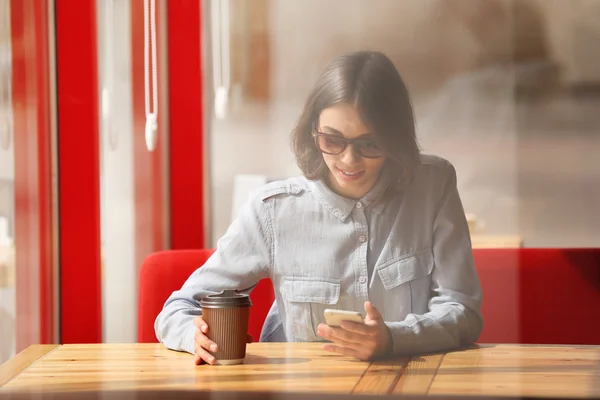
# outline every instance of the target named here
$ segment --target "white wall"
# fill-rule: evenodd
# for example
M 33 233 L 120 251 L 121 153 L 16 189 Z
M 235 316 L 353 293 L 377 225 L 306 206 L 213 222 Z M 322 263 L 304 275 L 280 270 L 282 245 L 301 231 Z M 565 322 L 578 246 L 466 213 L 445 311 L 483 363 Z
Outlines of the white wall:
M 6 7 L 0 7 L 0 77 L 2 88 L 0 95 L 0 124 L 12 115 L 12 108 L 10 92 L 12 88 L 10 84 L 12 71 L 12 56 L 10 36 L 10 20 L 9 3 Z M 15 288 L 0 285 L 0 364 L 13 357 L 16 352 L 16 297 Z M 10 237 L 14 228 L 14 145 L 14 132 L 10 129 L 10 145 L 6 150 L 0 145 L 0 217 L 4 217 L 10 225 L 8 228 Z M 7 243 L 0 243 L 0 263 L 4 264 L 0 268 L 8 269 L 9 259 L 15 253 L 8 248 Z M 8 133 L 0 131 L 0 135 Z M 0 144 L 4 138 L 0 137 Z M 0 231 L 0 235 L 5 233 Z
M 11 144 L 9 148 L 6 150 L 0 147 L 0 180 L 7 180 L 14 181 L 14 148 L 12 144 L 12 139 Z
M 103 261 L 102 302 L 103 341 L 108 343 L 137 341 L 137 307 L 138 269 L 135 263 L 135 246 L 133 148 L 131 73 L 131 42 L 130 5 L 128 0 L 114 0 L 113 21 L 112 27 L 113 43 L 106 48 L 109 27 L 105 21 L 107 2 L 98 2 L 98 21 L 100 93 L 104 87 L 110 92 L 110 114 L 108 119 L 100 119 L 101 166 L 101 233 Z M 107 88 L 107 67 L 103 62 L 112 59 L 113 84 Z M 108 130 L 111 125 L 116 141 L 116 146 L 109 146 Z

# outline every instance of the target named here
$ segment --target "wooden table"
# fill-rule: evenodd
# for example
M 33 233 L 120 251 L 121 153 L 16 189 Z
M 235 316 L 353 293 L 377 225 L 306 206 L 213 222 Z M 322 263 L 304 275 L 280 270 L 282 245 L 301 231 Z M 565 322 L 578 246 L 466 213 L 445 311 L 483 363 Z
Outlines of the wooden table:
M 473 249 L 484 248 L 518 248 L 523 247 L 523 238 L 518 235 L 501 235 L 479 234 L 471 234 L 471 243 Z
M 283 393 L 306 392 L 353 394 L 426 394 L 555 397 L 600 397 L 600 346 L 552 346 L 482 345 L 459 351 L 374 362 L 370 363 L 322 351 L 319 343 L 254 343 L 249 345 L 245 364 L 236 366 L 195 366 L 189 354 L 171 351 L 158 344 L 36 345 L 28 348 L 0 367 L 0 392 L 12 389 L 16 390 L 57 391 L 142 390 L 176 390 L 255 391 Z

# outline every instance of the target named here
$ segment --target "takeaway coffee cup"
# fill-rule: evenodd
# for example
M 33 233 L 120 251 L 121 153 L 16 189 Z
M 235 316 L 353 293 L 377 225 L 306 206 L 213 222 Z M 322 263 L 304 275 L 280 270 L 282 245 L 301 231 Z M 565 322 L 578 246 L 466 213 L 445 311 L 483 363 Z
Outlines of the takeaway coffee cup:
M 209 328 L 207 337 L 217 344 L 218 347 L 217 352 L 210 352 L 216 359 L 215 364 L 222 365 L 231 365 L 243 363 L 246 353 L 247 336 L 250 308 L 252 304 L 248 295 L 242 294 L 234 290 L 225 290 L 220 293 L 201 297 L 202 316 Z

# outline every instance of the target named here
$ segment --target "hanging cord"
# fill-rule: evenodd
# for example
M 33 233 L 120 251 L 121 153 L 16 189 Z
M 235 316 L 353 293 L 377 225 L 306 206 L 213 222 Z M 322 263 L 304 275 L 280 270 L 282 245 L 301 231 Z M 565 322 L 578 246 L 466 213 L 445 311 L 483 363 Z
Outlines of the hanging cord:
M 108 141 L 108 146 L 111 151 L 117 150 L 118 141 L 117 132 L 114 126 L 111 114 L 111 106 L 114 88 L 113 81 L 113 40 L 114 24 L 113 20 L 114 16 L 114 5 L 113 0 L 106 0 L 105 15 L 105 24 L 106 30 L 104 50 L 105 70 L 105 80 L 102 92 L 102 112 L 104 127 Z
M 229 45 L 230 41 L 230 22 L 229 18 L 230 8 L 229 0 L 218 0 L 213 2 L 211 7 L 212 17 L 211 21 L 212 25 L 213 71 L 213 84 L 215 92 L 214 108 L 216 117 L 221 120 L 225 117 L 229 98 L 230 80 L 230 49 Z
M 9 67 L 5 77 L 0 71 L 0 148 L 7 151 L 10 147 L 12 126 L 12 95 L 11 91 L 12 67 Z M 10 39 L 9 0 L 2 0 L 2 8 L 0 18 L 2 21 L 3 31 L 0 36 Z M 10 66 L 11 62 L 10 53 L 11 55 L 10 40 L 7 40 L 7 51 L 0 53 L 0 66 Z
M 147 150 L 152 151 L 155 149 L 157 140 L 157 112 L 158 108 L 157 81 L 157 66 L 156 43 L 155 0 L 150 0 L 150 16 L 148 16 L 149 7 L 148 0 L 144 0 L 144 69 L 145 85 L 144 89 L 145 93 L 145 110 L 146 116 L 145 135 Z M 152 87 L 150 87 L 150 49 L 151 51 L 152 82 Z M 150 102 L 150 91 L 152 91 L 152 108 Z M 151 48 L 149 42 L 151 34 Z

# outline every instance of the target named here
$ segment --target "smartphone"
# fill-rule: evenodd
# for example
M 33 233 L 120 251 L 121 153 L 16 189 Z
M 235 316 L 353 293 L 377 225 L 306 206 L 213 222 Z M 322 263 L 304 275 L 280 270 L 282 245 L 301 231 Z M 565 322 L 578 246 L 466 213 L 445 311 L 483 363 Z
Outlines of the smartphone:
M 363 323 L 363 317 L 359 312 L 342 310 L 330 309 L 325 309 L 324 314 L 325 320 L 327 325 L 335 327 L 339 327 L 342 321 L 350 321 L 359 323 Z

